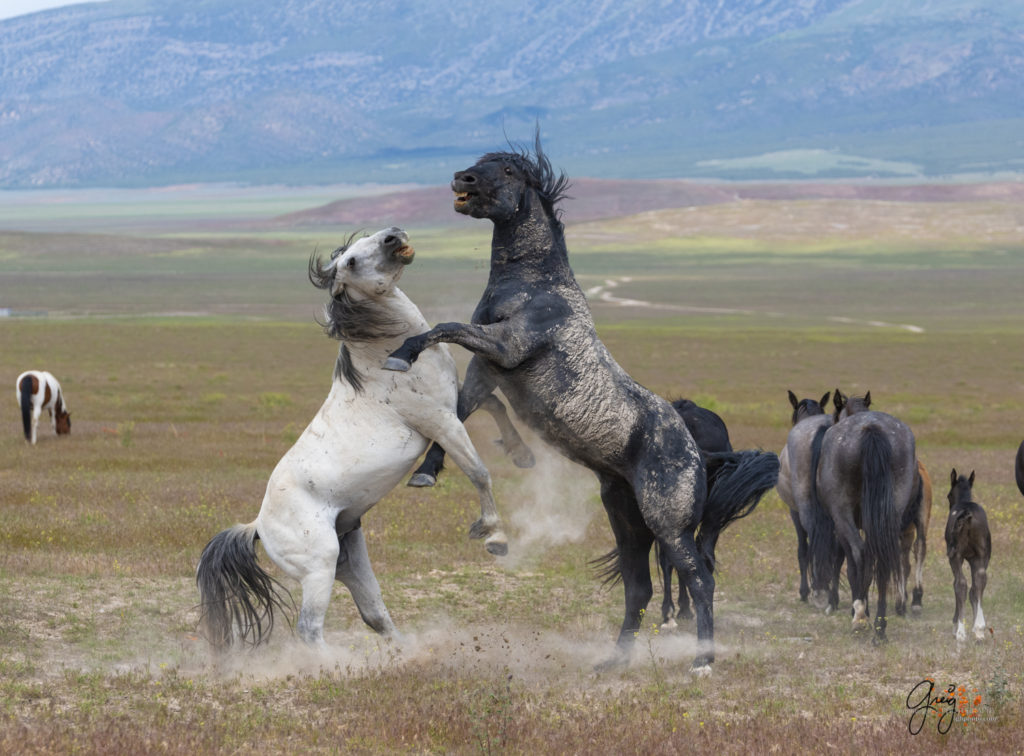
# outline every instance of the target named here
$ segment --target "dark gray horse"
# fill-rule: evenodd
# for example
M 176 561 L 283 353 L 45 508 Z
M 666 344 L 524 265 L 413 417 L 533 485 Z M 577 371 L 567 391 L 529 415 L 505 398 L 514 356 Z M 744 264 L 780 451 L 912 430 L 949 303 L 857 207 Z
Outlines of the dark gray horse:
M 780 454 L 780 473 L 776 488 L 780 497 L 788 506 L 798 541 L 798 562 L 800 573 L 799 600 L 807 602 L 813 584 L 815 605 L 831 614 L 838 606 L 838 579 L 842 556 L 831 519 L 817 498 L 816 475 L 822 440 L 825 432 L 833 423 L 832 415 L 824 413 L 831 393 L 827 392 L 818 400 L 806 398 L 799 401 L 793 391 L 787 391 L 792 408 L 792 426 L 785 446 Z M 819 560 L 811 560 L 812 549 L 811 544 L 815 544 L 822 555 Z
M 986 625 L 981 602 L 987 582 L 987 570 L 991 553 L 991 537 L 986 514 L 983 508 L 973 500 L 972 489 L 975 475 L 973 470 L 968 478 L 958 474 L 954 467 L 950 477 L 951 487 L 948 497 L 950 509 L 945 530 L 948 558 L 954 576 L 955 610 L 953 619 L 955 636 L 959 641 L 967 640 L 964 619 L 964 604 L 967 597 L 967 583 L 962 570 L 963 561 L 969 562 L 972 575 L 970 599 L 974 614 L 973 632 L 977 640 L 984 640 Z
M 680 415 L 705 458 L 708 454 L 733 451 L 726 424 L 718 414 L 709 409 L 701 407 L 689 399 L 682 398 L 672 401 L 672 405 Z M 673 629 L 677 626 L 676 618 L 692 619 L 694 615 L 691 609 L 685 582 L 680 581 L 678 598 L 679 608 L 677 613 L 672 594 L 672 578 L 673 568 L 666 552 L 655 542 L 655 551 L 663 582 L 662 628 Z M 708 483 L 709 488 L 714 485 L 714 477 L 709 474 Z M 710 548 L 712 555 L 712 566 L 714 549 L 712 544 Z
M 878 597 L 874 627 L 876 641 L 884 641 L 886 628 L 886 595 L 890 577 L 900 577 L 900 536 L 917 518 L 921 500 L 921 479 L 918 473 L 914 435 L 903 422 L 885 413 L 867 410 L 844 417 L 824 432 L 816 478 L 818 495 L 831 517 L 846 560 L 848 577 L 853 597 L 853 620 L 855 628 L 867 624 L 867 594 L 874 576 Z
M 1024 441 L 1022 441 L 1017 452 L 1015 464 L 1015 475 L 1017 485 L 1022 495 L 1024 495 Z
M 656 538 L 682 576 L 696 605 L 698 649 L 692 668 L 704 675 L 714 658 L 712 605 L 714 584 L 706 548 L 730 522 L 749 513 L 777 478 L 777 456 L 762 452 L 739 452 L 723 462 L 709 494 L 701 454 L 681 417 L 668 402 L 634 381 L 613 358 L 598 337 L 586 299 L 570 268 L 562 225 L 555 207 L 569 185 L 564 175 L 555 175 L 537 137 L 533 158 L 526 151 L 493 152 L 454 176 L 455 211 L 494 223 L 488 284 L 469 324 L 443 322 L 425 334 L 408 339 L 385 364 L 390 369 L 406 371 L 422 351 L 441 342 L 457 343 L 473 353 L 459 398 L 459 416 L 464 419 L 496 388 L 501 388 L 517 415 L 564 455 L 594 471 L 600 481 L 601 495 L 617 543 L 609 567 L 624 584 L 625 612 L 614 657 L 601 667 L 626 662 L 646 607 L 653 594 L 649 557 Z

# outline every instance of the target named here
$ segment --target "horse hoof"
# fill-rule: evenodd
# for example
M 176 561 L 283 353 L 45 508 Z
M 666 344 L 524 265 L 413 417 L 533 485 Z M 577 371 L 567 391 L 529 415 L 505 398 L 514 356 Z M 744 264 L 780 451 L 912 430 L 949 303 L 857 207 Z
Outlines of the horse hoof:
M 629 658 L 627 654 L 622 653 L 618 653 L 594 666 L 594 672 L 599 674 L 613 671 L 627 666 Z
M 919 604 L 915 604 L 911 606 L 911 612 L 913 616 L 920 616 L 922 613 L 922 606 Z
M 825 607 L 824 612 L 825 616 L 829 616 L 836 610 L 831 605 Z
M 383 365 L 383 369 L 392 371 L 407 372 L 411 367 L 411 363 L 401 358 L 391 356 L 387 359 Z
M 695 677 L 702 678 L 708 678 L 712 676 L 712 666 L 709 664 L 703 664 L 699 666 L 691 666 L 691 672 Z
M 670 617 L 662 623 L 660 627 L 660 631 L 669 632 L 675 631 L 678 627 L 678 623 L 676 622 L 675 618 Z
M 436 483 L 436 477 L 425 473 L 415 473 L 408 481 L 407 486 L 412 487 L 433 487 Z
M 495 556 L 506 556 L 508 553 L 508 544 L 503 535 L 499 538 L 488 539 L 485 543 L 485 547 L 487 552 Z
M 981 642 L 985 641 L 986 637 L 984 629 L 975 629 L 974 632 L 975 639 L 977 642 Z
M 533 468 L 536 463 L 535 457 L 529 449 L 525 449 L 524 453 L 518 453 L 513 456 L 513 462 L 516 467 L 523 469 Z

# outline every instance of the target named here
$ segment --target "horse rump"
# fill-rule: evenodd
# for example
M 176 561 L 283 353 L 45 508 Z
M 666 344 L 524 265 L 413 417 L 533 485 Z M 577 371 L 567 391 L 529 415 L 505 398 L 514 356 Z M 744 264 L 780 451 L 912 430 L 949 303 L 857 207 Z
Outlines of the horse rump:
M 225 650 L 234 643 L 236 627 L 241 641 L 256 647 L 268 637 L 273 627 L 276 612 L 280 611 L 290 620 L 295 608 L 294 602 L 288 590 L 266 572 L 258 563 L 255 542 L 258 538 L 254 523 L 227 528 L 212 538 L 203 550 L 197 569 L 196 580 L 201 599 L 199 627 L 214 649 Z
M 778 456 L 771 452 L 756 450 L 709 453 L 704 455 L 707 474 L 708 490 L 704 512 L 697 535 L 698 545 L 710 568 L 714 568 L 714 549 L 719 535 L 729 524 L 750 514 L 755 508 L 764 494 L 776 486 L 780 467 Z
M 32 375 L 25 375 L 21 380 L 19 384 L 19 394 L 24 436 L 27 441 L 31 441 L 32 437 L 32 408 L 34 389 Z

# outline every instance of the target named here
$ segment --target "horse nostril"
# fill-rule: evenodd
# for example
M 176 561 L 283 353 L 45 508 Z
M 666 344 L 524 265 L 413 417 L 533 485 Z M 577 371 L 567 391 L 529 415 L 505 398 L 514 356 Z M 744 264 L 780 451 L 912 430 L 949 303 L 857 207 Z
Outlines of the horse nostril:
M 475 183 L 475 177 L 471 174 L 464 171 L 460 171 L 455 173 L 454 178 L 464 183 L 471 184 Z
M 389 235 L 385 237 L 384 242 L 385 245 L 392 245 L 399 241 L 397 237 L 393 235 Z

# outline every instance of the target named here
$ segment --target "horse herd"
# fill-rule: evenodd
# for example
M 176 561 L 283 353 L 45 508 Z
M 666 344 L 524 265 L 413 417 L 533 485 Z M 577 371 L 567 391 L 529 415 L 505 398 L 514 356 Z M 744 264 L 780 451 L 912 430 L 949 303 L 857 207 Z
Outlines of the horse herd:
M 824 412 L 829 398 L 799 400 L 791 393 L 793 425 L 782 454 L 733 450 L 722 418 L 684 399 L 671 404 L 634 381 L 600 342 L 584 295 L 571 270 L 557 205 L 569 183 L 553 171 L 537 137 L 533 151 L 491 152 L 453 179 L 454 211 L 493 222 L 490 276 L 470 323 L 429 324 L 396 283 L 415 255 L 405 232 L 395 227 L 343 243 L 326 261 L 314 256 L 309 263 L 309 280 L 330 295 L 322 324 L 327 334 L 341 342 L 329 394 L 313 420 L 272 472 L 257 518 L 217 533 L 204 548 L 197 568 L 202 630 L 216 651 L 225 651 L 236 641 L 258 644 L 268 636 L 278 614 L 290 618 L 296 608 L 288 591 L 258 563 L 255 542 L 260 539 L 270 560 L 302 587 L 296 629 L 304 642 L 322 646 L 324 619 L 335 579 L 347 586 L 365 623 L 384 636 L 397 635 L 370 563 L 361 526 L 361 517 L 404 477 L 421 454 L 428 452 L 408 484 L 433 486 L 448 453 L 477 489 L 482 514 L 469 530 L 494 555 L 506 554 L 508 546 L 491 490 L 491 478 L 461 423 L 475 410 L 485 408 L 497 422 L 504 448 L 520 468 L 533 465 L 533 457 L 494 391 L 500 389 L 518 417 L 561 453 L 595 472 L 616 548 L 599 560 L 607 580 L 623 582 L 625 611 L 614 654 L 599 669 L 626 663 L 653 590 L 649 554 L 654 547 L 664 582 L 663 623 L 696 614 L 698 648 L 691 669 L 709 675 L 714 658 L 712 609 L 716 542 L 726 526 L 751 512 L 773 486 L 789 506 L 798 537 L 802 597 L 837 609 L 839 570 L 846 561 L 855 625 L 867 624 L 867 589 L 877 585 L 875 638 L 884 640 L 887 584 L 895 580 L 898 612 L 905 610 L 911 546 L 917 561 L 913 605 L 920 608 L 920 580 L 931 501 L 930 483 L 907 426 L 890 415 L 870 410 L 870 396 L 850 399 L 835 391 L 832 415 Z M 952 471 L 947 549 L 956 579 L 956 634 L 964 638 L 962 561 L 971 563 L 976 635 L 986 626 L 980 605 L 991 544 L 983 508 L 970 498 L 974 475 L 965 478 Z M 71 428 L 57 380 L 45 373 L 27 373 L 17 380 L 27 439 L 33 443 L 41 409 L 50 409 L 58 434 Z M 473 353 L 461 386 L 447 343 L 458 344 Z M 1024 494 L 1024 442 L 1016 459 L 1018 482 Z M 672 573 L 679 575 L 679 612 L 672 603 Z

